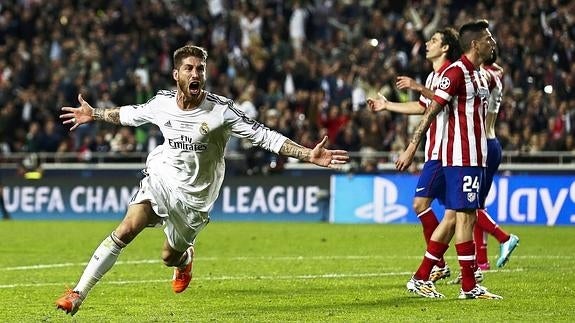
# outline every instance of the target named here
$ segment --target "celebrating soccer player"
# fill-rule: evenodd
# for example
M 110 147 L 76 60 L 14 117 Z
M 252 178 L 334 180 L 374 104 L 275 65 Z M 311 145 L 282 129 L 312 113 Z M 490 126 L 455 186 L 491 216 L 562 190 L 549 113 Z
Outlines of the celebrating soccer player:
M 224 149 L 231 135 L 247 139 L 256 145 L 279 154 L 326 167 L 337 168 L 348 161 L 347 151 L 326 149 L 327 136 L 312 149 L 304 147 L 276 132 L 249 118 L 228 98 L 205 91 L 207 51 L 200 47 L 187 45 L 175 50 L 173 57 L 174 68 L 172 74 L 178 90 L 161 90 L 145 104 L 124 106 L 110 109 L 93 108 L 78 94 L 79 107 L 62 107 L 64 113 L 59 117 L 74 130 L 80 125 L 94 120 L 132 126 L 153 123 L 159 127 L 165 139 L 164 143 L 150 153 L 146 161 L 145 178 L 141 180 L 139 189 L 130 202 L 126 215 L 119 225 L 96 249 L 76 286 L 56 301 L 56 307 L 74 315 L 92 288 L 115 263 L 121 251 L 147 226 L 164 223 L 166 239 L 163 245 L 162 256 L 165 265 L 175 267 L 172 285 L 173 291 L 177 293 L 184 292 L 191 280 L 196 235 L 209 223 L 209 211 L 217 198 L 224 176 Z

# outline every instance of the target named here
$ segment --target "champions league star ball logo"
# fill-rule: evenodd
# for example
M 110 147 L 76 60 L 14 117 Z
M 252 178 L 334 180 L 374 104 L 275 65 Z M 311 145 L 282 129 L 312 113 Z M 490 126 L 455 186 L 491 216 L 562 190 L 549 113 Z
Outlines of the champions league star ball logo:
M 203 135 L 207 135 L 209 131 L 209 130 L 208 126 L 206 122 L 203 122 L 201 125 L 200 129 L 200 133 Z
M 444 77 L 440 80 L 439 84 L 439 88 L 443 90 L 448 89 L 450 85 L 450 81 L 449 78 L 445 77 Z

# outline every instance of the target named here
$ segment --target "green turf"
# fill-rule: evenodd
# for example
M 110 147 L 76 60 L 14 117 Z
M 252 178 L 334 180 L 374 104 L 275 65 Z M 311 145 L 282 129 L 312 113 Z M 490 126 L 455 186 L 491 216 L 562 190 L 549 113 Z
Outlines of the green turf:
M 406 293 L 405 284 L 420 262 L 424 249 L 420 228 L 415 225 L 349 225 L 274 223 L 211 223 L 199 236 L 196 248 L 197 255 L 194 264 L 194 281 L 185 293 L 174 295 L 169 284 L 172 271 L 162 265 L 159 257 L 164 233 L 159 229 L 147 229 L 124 251 L 116 265 L 93 290 L 73 319 L 56 310 L 53 304 L 67 286 L 73 287 L 92 251 L 115 226 L 116 222 L 45 222 L 3 221 L 0 225 L 0 322 L 76 321 L 81 322 L 148 322 L 235 321 L 247 322 L 276 321 L 339 321 L 343 322 L 392 321 L 526 322 L 571 321 L 575 308 L 575 227 L 506 227 L 521 237 L 521 243 L 505 270 L 492 270 L 486 274 L 485 286 L 504 297 L 502 301 L 484 300 L 457 300 L 458 286 L 439 283 L 437 289 L 448 297 L 441 300 L 425 299 Z M 489 254 L 493 265 L 498 251 L 497 242 L 491 238 Z M 458 274 L 454 251 L 451 247 L 446 258 Z

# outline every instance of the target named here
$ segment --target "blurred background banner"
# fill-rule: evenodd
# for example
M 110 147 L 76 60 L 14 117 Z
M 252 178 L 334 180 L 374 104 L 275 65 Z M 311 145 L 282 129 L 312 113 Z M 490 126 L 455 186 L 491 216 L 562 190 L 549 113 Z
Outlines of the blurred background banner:
M 555 225 L 575 225 L 575 175 L 513 175 L 511 176 L 496 176 L 486 202 L 487 210 L 496 222 L 502 224 Z M 414 193 L 418 178 L 416 175 L 406 175 L 396 174 L 379 176 L 369 175 L 334 175 L 331 180 L 330 216 L 329 220 L 333 223 L 420 223 L 411 207 Z M 434 201 L 432 206 L 439 217 L 443 212 L 443 207 Z
M 5 184 L 3 191 L 7 209 L 14 219 L 84 219 L 88 220 L 111 219 L 121 219 L 132 196 L 136 192 L 141 174 L 139 170 L 105 170 L 70 169 L 66 170 L 46 170 L 40 180 L 27 180 L 6 170 L 2 174 Z M 329 173 L 323 175 L 289 176 L 235 176 L 225 180 L 219 197 L 211 213 L 212 220 L 251 221 L 318 221 L 327 220 L 328 210 Z
M 231 176 L 226 179 L 211 213 L 211 219 L 218 221 L 281 221 L 349 223 L 420 223 L 412 209 L 413 194 L 418 180 L 417 174 L 405 174 L 391 173 L 379 175 L 367 174 L 335 174 L 327 171 L 302 170 L 273 175 Z M 142 175 L 139 169 L 77 169 L 45 170 L 41 180 L 27 180 L 7 169 L 0 170 L 4 183 L 3 192 L 7 210 L 11 213 L 13 219 L 50 219 L 59 220 L 82 219 L 88 220 L 121 219 Z M 522 174 L 496 177 L 486 202 L 489 214 L 500 224 L 554 225 L 575 225 L 575 175 L 566 174 Z M 442 215 L 444 208 L 435 201 L 432 206 L 438 215 Z

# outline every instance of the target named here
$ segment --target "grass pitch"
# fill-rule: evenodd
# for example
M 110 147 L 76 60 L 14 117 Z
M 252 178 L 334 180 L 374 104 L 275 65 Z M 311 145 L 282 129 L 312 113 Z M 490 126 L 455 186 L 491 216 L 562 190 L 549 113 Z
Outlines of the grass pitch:
M 571 321 L 575 308 L 575 227 L 506 227 L 521 238 L 521 242 L 505 269 L 487 271 L 484 284 L 492 291 L 503 296 L 504 300 L 457 300 L 459 286 L 438 282 L 438 290 L 447 296 L 443 300 L 423 299 L 406 292 L 405 284 L 419 264 L 425 250 L 420 227 L 416 225 L 333 225 L 322 223 L 250 223 L 212 222 L 198 237 L 193 281 L 186 292 L 176 295 L 171 291 L 170 282 L 172 270 L 162 265 L 159 255 L 164 236 L 161 229 L 147 229 L 122 253 L 117 264 L 93 290 L 73 319 L 54 308 L 54 302 L 63 292 L 66 286 L 73 287 L 93 251 L 105 236 L 115 228 L 117 222 L 66 222 L 0 221 L 0 322 L 58 322 L 63 321 L 96 322 L 284 321 L 403 322 L 439 321 L 532 322 Z M 459 272 L 453 247 L 448 250 L 447 259 L 455 276 Z M 495 240 L 490 238 L 489 258 L 494 265 L 499 248 Z

